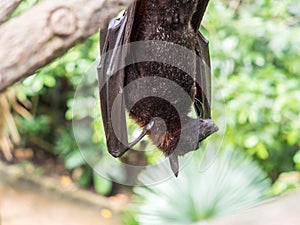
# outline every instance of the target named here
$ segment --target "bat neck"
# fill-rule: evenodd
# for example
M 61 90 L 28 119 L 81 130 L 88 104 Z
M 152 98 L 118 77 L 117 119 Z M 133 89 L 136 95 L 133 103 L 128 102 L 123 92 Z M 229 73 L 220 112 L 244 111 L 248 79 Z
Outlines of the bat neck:
M 192 18 L 194 14 L 197 9 L 197 0 L 159 0 L 146 0 L 144 5 L 145 15 L 147 22 L 160 23 L 162 27 L 166 27 L 174 26 L 186 28 L 191 24 Z

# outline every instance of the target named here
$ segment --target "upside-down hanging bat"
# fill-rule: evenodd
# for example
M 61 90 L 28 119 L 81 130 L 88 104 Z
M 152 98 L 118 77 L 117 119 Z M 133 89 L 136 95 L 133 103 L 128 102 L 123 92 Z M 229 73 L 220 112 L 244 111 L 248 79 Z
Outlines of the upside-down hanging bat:
M 178 156 L 197 149 L 201 141 L 219 129 L 211 119 L 210 104 L 210 59 L 207 41 L 198 30 L 209 0 L 135 0 L 124 13 L 121 18 L 112 20 L 107 29 L 102 29 L 100 35 L 101 58 L 98 70 L 102 116 L 107 143 L 109 153 L 115 157 L 119 157 L 129 150 L 147 134 L 152 141 L 169 159 L 172 171 L 177 177 L 179 168 L 178 161 Z M 125 112 L 126 108 L 130 115 L 143 130 L 139 137 L 131 143 L 128 142 Z M 190 52 L 189 57 L 182 60 L 190 74 L 174 65 L 155 60 L 157 55 L 170 60 L 173 56 L 183 59 L 176 47 L 181 46 Z M 141 55 L 138 51 L 150 52 L 147 61 L 138 61 Z M 197 114 L 197 118 L 188 117 L 188 114 L 193 105 Z M 175 87 L 179 87 L 189 96 L 190 102 L 186 100 Z M 135 48 L 128 45 L 142 40 L 145 44 Z M 155 44 L 146 44 L 151 41 Z M 171 51 L 168 46 L 173 46 Z M 131 84 L 130 88 L 124 88 Z

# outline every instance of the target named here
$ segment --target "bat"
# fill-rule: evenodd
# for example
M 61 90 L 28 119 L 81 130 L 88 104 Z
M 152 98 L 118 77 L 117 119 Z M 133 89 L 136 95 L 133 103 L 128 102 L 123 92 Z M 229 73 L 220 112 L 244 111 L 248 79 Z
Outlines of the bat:
M 106 29 L 100 30 L 100 41 L 101 59 L 97 68 L 100 91 L 100 102 L 102 117 L 108 150 L 112 156 L 119 157 L 132 148 L 147 135 L 150 139 L 169 159 L 170 165 L 174 175 L 178 176 L 179 166 L 178 157 L 197 149 L 203 140 L 219 129 L 211 119 L 211 89 L 210 58 L 208 46 L 208 42 L 199 31 L 199 28 L 209 0 L 135 0 L 128 8 L 120 18 L 112 20 Z M 155 61 L 155 56 L 164 55 L 165 58 L 171 58 L 174 53 L 167 51 L 169 43 L 184 47 L 190 51 L 192 56 L 185 60 L 186 67 L 193 72 L 189 74 L 173 65 Z M 132 43 L 152 41 L 159 44 L 151 46 L 151 54 L 152 60 L 138 62 L 139 50 L 144 50 L 143 46 L 138 49 L 131 47 Z M 128 137 L 125 111 L 129 111 L 130 116 L 143 130 L 137 139 L 131 142 L 128 141 Z M 179 92 L 174 88 L 174 84 L 188 95 L 191 101 L 186 101 Z M 192 107 L 196 110 L 197 118 L 187 116 Z M 147 82 L 150 78 L 154 82 Z

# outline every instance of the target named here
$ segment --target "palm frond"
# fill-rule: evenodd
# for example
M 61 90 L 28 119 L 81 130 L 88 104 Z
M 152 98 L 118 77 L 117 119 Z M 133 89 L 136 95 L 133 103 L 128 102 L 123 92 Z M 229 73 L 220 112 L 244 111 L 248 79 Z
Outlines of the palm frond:
M 254 162 L 250 158 L 245 156 L 240 153 L 227 149 L 219 154 L 211 166 L 205 172 L 199 172 L 199 159 L 195 156 L 184 169 L 180 172 L 180 176 L 155 186 L 145 187 L 137 187 L 133 190 L 140 200 L 136 202 L 135 207 L 138 212 L 137 219 L 140 225 L 153 225 L 158 224 L 171 225 L 179 225 L 190 224 L 226 214 L 232 213 L 238 210 L 253 206 L 266 197 L 266 194 L 270 186 L 270 182 L 265 172 Z
M 20 142 L 20 136 L 14 119 L 13 114 L 15 112 L 25 118 L 30 118 L 31 114 L 27 110 L 25 107 L 18 103 L 15 91 L 14 89 L 10 89 L 0 94 L 0 149 L 2 151 L 6 160 L 10 161 L 13 157 L 12 152 L 14 144 Z

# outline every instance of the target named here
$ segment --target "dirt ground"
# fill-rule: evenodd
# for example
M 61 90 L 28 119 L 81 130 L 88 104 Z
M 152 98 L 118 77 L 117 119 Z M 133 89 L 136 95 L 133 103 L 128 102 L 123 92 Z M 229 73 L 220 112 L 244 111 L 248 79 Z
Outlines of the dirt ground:
M 300 190 L 299 190 L 292 193 L 279 197 L 269 200 L 256 207 L 231 215 L 221 217 L 210 222 L 206 225 L 300 225 L 300 209 L 299 205 L 300 199 Z
M 123 205 L 118 202 L 113 202 L 111 198 L 107 198 L 84 190 L 77 189 L 73 187 L 61 187 L 59 182 L 51 178 L 33 177 L 24 175 L 24 172 L 15 166 L 4 166 L 0 161 L 0 225 L 96 225 L 120 225 L 120 213 Z
M 23 191 L 18 190 L 13 187 L 0 183 L 0 212 L 2 225 L 93 225 L 97 224 L 110 225 L 120 225 L 119 219 L 113 215 L 113 214 L 110 210 L 103 208 L 94 208 L 78 202 L 74 202 L 58 198 L 54 198 L 45 194 L 34 192 L 29 190 Z

